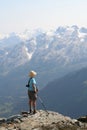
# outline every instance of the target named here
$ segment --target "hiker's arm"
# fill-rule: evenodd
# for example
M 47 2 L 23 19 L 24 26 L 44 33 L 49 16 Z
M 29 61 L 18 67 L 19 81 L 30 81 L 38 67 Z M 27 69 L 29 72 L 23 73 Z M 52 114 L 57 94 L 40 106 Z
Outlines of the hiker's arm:
M 35 84 L 32 84 L 34 91 L 37 92 Z

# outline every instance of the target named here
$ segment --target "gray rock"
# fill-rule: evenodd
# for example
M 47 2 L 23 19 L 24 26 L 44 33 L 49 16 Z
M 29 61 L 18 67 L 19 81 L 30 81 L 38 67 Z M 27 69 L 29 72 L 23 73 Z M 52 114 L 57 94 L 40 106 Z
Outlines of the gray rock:
M 17 119 L 21 120 L 22 116 L 23 115 L 14 115 L 9 117 L 8 117 L 5 122 L 8 123 L 16 121 L 14 120 Z
M 38 110 L 37 113 L 32 115 L 28 114 L 28 116 L 26 117 L 23 116 L 23 114 L 19 115 L 15 115 L 8 118 L 7 117 L 7 122 L 4 122 L 7 124 L 3 125 L 3 123 L 0 128 L 0 130 L 6 130 L 6 129 L 8 130 L 87 130 L 87 126 L 86 122 L 85 124 L 75 119 L 71 119 L 70 117 L 64 116 L 63 115 L 52 111 L 48 111 L 49 114 L 46 113 L 46 111 L 40 110 Z M 11 122 L 8 126 L 7 123 L 10 121 Z M 21 118 L 21 122 L 20 120 Z M 3 128 L 7 128 L 5 129 Z
M 87 116 L 84 116 L 79 118 L 76 120 L 87 123 Z
M 6 118 L 0 118 L 0 124 L 5 122 L 6 120 Z

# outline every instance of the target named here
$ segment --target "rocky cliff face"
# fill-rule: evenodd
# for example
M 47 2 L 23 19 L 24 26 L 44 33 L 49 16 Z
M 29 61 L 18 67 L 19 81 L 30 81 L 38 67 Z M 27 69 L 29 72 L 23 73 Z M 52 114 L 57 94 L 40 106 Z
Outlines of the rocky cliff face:
M 70 117 L 67 117 L 55 112 L 50 111 L 49 110 L 47 114 L 47 112 L 42 110 L 38 110 L 36 114 L 32 115 L 31 115 L 26 112 L 22 113 L 19 115 L 15 115 L 10 117 L 6 119 L 0 119 L 0 130 L 87 130 L 87 125 L 86 123 L 82 123 L 79 121 L 75 119 L 71 119 Z

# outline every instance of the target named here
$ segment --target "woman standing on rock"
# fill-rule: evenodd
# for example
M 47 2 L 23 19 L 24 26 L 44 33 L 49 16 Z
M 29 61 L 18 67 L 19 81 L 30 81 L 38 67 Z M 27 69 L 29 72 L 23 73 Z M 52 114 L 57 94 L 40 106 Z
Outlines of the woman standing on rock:
M 28 93 L 29 101 L 30 115 L 31 113 L 35 114 L 36 112 L 36 103 L 37 97 L 37 93 L 38 89 L 37 91 L 35 76 L 38 74 L 34 71 L 30 71 L 29 76 L 30 77 L 28 83 L 29 84 L 25 86 L 28 87 Z

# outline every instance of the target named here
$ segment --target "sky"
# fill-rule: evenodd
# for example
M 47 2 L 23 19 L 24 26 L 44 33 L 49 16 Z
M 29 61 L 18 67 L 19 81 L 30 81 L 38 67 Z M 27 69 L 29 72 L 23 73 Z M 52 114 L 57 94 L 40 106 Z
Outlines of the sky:
M 26 29 L 31 30 L 38 29 L 36 28 L 41 28 L 46 30 L 50 30 L 58 27 L 59 26 L 69 26 L 76 25 L 82 27 L 86 27 L 87 29 L 87 0 L 0 0 L 0 33 L 5 33 L 18 32 L 22 32 L 26 30 Z

